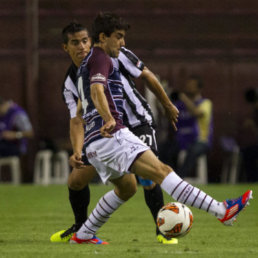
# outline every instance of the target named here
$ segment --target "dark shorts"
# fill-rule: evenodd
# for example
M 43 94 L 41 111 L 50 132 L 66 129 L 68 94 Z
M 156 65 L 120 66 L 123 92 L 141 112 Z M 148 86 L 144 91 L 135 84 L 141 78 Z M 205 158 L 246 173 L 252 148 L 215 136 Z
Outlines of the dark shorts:
M 85 166 L 86 165 L 91 165 L 88 160 L 86 155 L 85 154 L 85 148 L 83 148 L 82 155 L 82 160 Z
M 142 140 L 145 144 L 149 146 L 156 156 L 157 154 L 158 156 L 158 152 L 156 140 L 155 131 L 151 126 L 146 124 L 147 125 L 142 125 L 134 128 L 130 128 L 131 131 Z M 137 175 L 139 183 L 143 186 L 151 186 L 153 183 L 153 181 L 148 179 L 144 179 Z

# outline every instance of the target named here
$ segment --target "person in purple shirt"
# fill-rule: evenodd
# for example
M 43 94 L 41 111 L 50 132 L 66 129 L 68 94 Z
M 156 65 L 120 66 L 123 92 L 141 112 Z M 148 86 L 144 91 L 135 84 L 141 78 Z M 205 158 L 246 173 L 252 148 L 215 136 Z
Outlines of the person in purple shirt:
M 181 166 L 178 166 L 178 172 L 182 178 L 183 177 L 191 176 L 195 167 L 198 157 L 209 152 L 212 144 L 213 130 L 213 106 L 211 100 L 202 96 L 202 90 L 203 84 L 201 78 L 196 75 L 190 75 L 187 79 L 183 90 L 179 93 L 175 94 L 177 99 L 175 104 L 179 111 L 179 116 L 177 125 L 178 129 L 175 135 L 175 142 L 170 146 L 175 149 L 170 152 L 177 156 L 179 152 L 184 151 L 186 152 L 186 156 Z
M 27 139 L 32 138 L 34 134 L 31 123 L 27 114 L 25 110 L 12 101 L 10 100 L 6 100 L 0 97 L 0 157 L 17 156 L 24 155 L 27 151 Z

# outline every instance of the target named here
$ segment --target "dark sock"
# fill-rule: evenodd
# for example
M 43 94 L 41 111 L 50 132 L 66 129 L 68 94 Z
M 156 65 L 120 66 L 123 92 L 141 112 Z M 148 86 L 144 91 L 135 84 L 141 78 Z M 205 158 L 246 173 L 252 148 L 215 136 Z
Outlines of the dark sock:
M 145 189 L 144 190 L 145 201 L 151 212 L 156 225 L 156 221 L 157 215 L 160 209 L 164 206 L 164 202 L 163 195 L 160 185 L 156 184 L 156 185 L 154 188 L 149 190 Z M 160 233 L 159 232 L 157 225 L 156 228 L 156 234 Z
M 78 225 L 80 225 L 84 223 L 86 221 L 87 217 L 87 209 L 90 202 L 90 193 L 89 186 L 87 185 L 81 190 L 77 191 L 73 190 L 68 187 L 69 191 L 69 198 L 71 206 L 72 207 L 75 219 L 75 223 Z

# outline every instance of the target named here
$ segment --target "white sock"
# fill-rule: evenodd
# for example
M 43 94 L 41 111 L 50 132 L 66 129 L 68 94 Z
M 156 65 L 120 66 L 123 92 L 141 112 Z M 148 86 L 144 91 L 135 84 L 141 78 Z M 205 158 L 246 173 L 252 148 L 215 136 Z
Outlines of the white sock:
M 98 229 L 109 219 L 110 215 L 120 207 L 124 202 L 124 201 L 119 198 L 115 193 L 113 189 L 111 191 L 105 194 L 99 201 L 95 208 L 89 216 L 85 223 L 82 226 L 76 234 L 77 237 L 81 239 L 89 239 L 93 237 Z
M 175 172 L 171 172 L 163 181 L 160 187 L 169 194 L 173 198 L 179 202 L 204 210 L 220 219 L 224 217 L 226 209 L 223 203 L 215 200 L 204 192 L 188 183 L 178 176 Z

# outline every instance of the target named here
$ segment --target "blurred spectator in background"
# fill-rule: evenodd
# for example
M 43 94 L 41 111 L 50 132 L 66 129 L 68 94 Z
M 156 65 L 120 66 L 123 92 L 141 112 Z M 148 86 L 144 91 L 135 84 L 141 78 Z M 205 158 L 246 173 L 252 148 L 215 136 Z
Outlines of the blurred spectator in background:
M 246 177 L 247 182 L 258 182 L 258 88 L 254 89 L 253 88 L 245 91 L 245 98 L 248 103 L 252 106 L 252 115 L 244 121 L 241 132 L 241 138 L 240 143 L 242 158 L 242 164 Z
M 182 177 L 191 176 L 195 168 L 198 157 L 208 152 L 211 146 L 213 130 L 212 101 L 203 97 L 201 93 L 203 85 L 201 78 L 195 75 L 193 75 L 187 78 L 184 88 L 181 92 L 174 92 L 171 94 L 171 98 L 179 111 L 179 117 L 177 125 L 178 129 L 174 137 L 174 141 L 171 145 L 172 149 L 170 153 L 175 156 L 173 160 L 178 161 L 178 154 L 182 151 L 186 151 L 186 155 L 181 166 L 177 166 L 178 174 Z
M 27 152 L 27 138 L 32 138 L 34 135 L 31 123 L 27 114 L 24 109 L 19 106 L 10 100 L 6 100 L 0 97 L 0 157 L 15 156 L 19 156 Z

